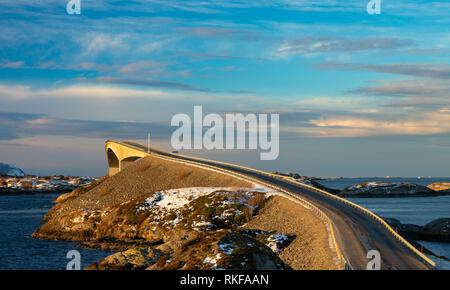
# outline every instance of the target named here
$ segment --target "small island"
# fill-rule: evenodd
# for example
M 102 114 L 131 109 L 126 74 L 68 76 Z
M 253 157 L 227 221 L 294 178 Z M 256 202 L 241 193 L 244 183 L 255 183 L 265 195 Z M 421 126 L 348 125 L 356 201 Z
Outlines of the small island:
M 345 197 L 420 197 L 431 196 L 446 195 L 450 194 L 450 191 L 436 191 L 428 187 L 416 184 L 409 182 L 367 182 L 356 185 L 347 187 L 343 190 L 338 193 L 338 196 Z
M 427 186 L 420 185 L 410 182 L 371 181 L 349 186 L 342 190 L 327 187 L 320 183 L 321 180 L 331 180 L 343 179 L 342 177 L 320 178 L 316 177 L 302 176 L 297 173 L 287 173 L 273 172 L 282 178 L 291 178 L 306 185 L 311 186 L 316 188 L 341 197 L 356 197 L 360 198 L 379 197 L 420 197 L 435 196 L 450 195 L 450 182 L 438 182 L 430 184 Z
M 44 176 L 28 175 L 21 169 L 13 165 L 4 163 L 0 163 L 0 195 L 34 194 L 41 193 L 65 193 L 70 192 L 81 186 L 85 186 L 99 179 L 94 177 L 66 176 L 62 175 Z

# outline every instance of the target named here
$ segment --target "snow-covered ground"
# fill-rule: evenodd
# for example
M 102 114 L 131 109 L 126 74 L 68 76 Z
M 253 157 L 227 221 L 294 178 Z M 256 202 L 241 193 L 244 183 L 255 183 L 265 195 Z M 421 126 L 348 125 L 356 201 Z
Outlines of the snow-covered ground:
M 157 206 L 161 209 L 167 212 L 169 211 L 181 209 L 191 201 L 198 198 L 202 196 L 208 195 L 214 192 L 221 191 L 227 191 L 234 192 L 238 191 L 245 192 L 258 192 L 265 193 L 267 197 L 276 192 L 270 189 L 260 188 L 238 188 L 216 187 L 192 187 L 190 188 L 183 188 L 167 190 L 160 191 L 155 193 L 150 197 L 145 200 L 145 204 L 141 205 L 138 209 L 138 211 L 142 211 L 149 210 L 153 206 Z
M 288 239 L 289 239 L 287 235 L 282 233 L 283 234 L 274 234 L 268 237 L 268 246 L 276 253 L 281 251 L 282 249 L 281 245 L 288 241 Z

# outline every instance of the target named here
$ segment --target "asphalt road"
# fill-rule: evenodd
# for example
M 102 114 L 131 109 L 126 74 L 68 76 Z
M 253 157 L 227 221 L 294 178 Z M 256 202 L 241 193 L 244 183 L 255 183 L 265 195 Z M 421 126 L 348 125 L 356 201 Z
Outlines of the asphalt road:
M 381 269 L 388 270 L 392 269 L 407 270 L 422 270 L 429 269 L 427 264 L 415 253 L 396 239 L 383 227 L 372 219 L 356 209 L 347 207 L 337 201 L 315 191 L 297 184 L 294 184 L 284 179 L 266 175 L 236 166 L 209 161 L 199 160 L 193 157 L 181 156 L 153 148 L 152 147 L 151 152 L 165 156 L 214 166 L 215 167 L 230 170 L 280 187 L 307 200 L 323 211 L 332 221 L 335 231 L 337 240 L 344 257 L 352 269 L 362 270 L 366 269 L 367 264 L 370 260 L 366 257 L 369 250 L 379 250 L 381 258 Z M 147 152 L 147 147 L 141 144 L 130 141 L 123 141 L 122 144 L 127 144 Z

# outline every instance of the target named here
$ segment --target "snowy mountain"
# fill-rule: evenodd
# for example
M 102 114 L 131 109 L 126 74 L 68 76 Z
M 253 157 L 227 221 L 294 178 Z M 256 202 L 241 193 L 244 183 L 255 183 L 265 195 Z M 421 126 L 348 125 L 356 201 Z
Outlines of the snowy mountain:
M 20 169 L 12 165 L 0 162 L 0 175 L 19 176 L 23 176 L 25 175 L 23 171 Z

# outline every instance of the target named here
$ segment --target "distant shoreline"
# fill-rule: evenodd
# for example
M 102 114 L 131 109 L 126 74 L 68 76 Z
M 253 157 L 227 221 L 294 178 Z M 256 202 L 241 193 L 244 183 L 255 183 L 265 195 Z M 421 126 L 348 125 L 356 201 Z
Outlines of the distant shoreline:
M 61 175 L 53 176 L 35 176 L 31 175 L 17 176 L 8 176 L 2 175 L 0 178 L 0 195 L 23 195 L 46 194 L 62 194 L 70 192 L 80 187 L 91 183 L 97 180 L 97 178 L 84 176 L 65 176 Z

